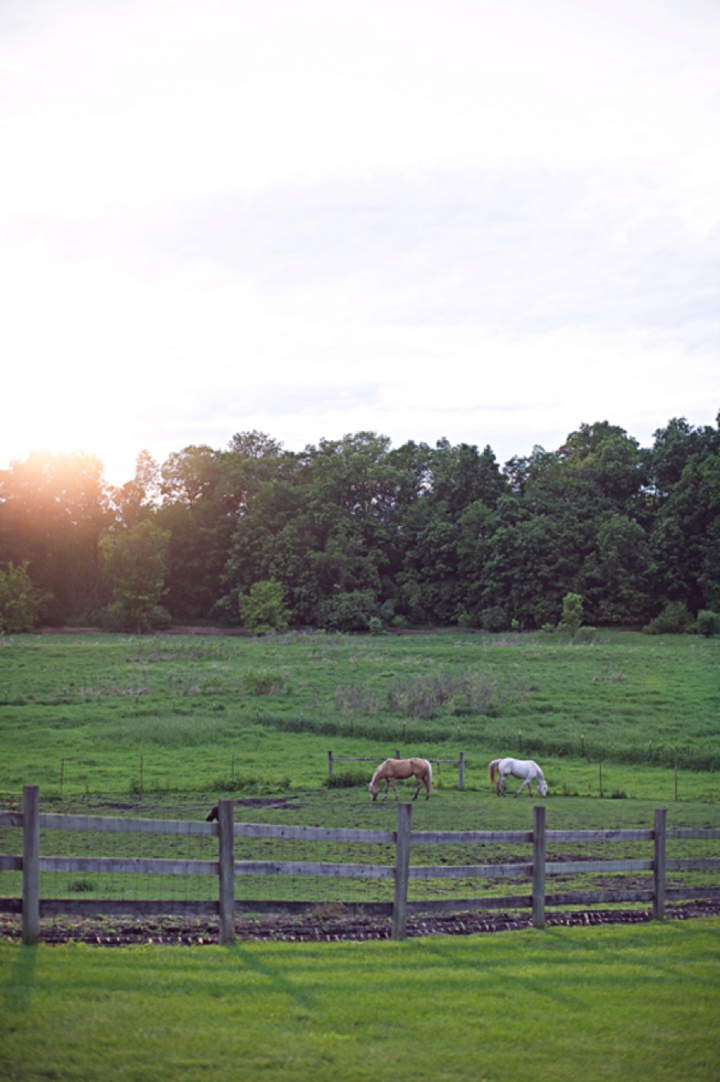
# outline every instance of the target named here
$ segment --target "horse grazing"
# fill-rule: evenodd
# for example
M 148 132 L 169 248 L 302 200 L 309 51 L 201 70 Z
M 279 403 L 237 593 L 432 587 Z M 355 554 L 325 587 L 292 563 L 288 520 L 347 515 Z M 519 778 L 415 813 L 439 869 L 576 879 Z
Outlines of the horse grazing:
M 412 799 L 416 799 L 423 785 L 426 789 L 426 800 L 430 796 L 432 781 L 432 766 L 428 760 L 417 758 L 408 759 L 386 759 L 375 771 L 368 787 L 372 796 L 373 802 L 377 800 L 382 779 L 386 782 L 385 799 L 387 799 L 390 784 L 399 800 L 396 779 L 403 779 L 413 777 L 417 778 L 417 786 L 416 791 Z
M 491 761 L 488 767 L 488 774 L 490 782 L 494 784 L 497 778 L 496 792 L 498 796 L 505 796 L 505 781 L 508 775 L 525 780 L 515 794 L 516 797 L 527 785 L 529 794 L 532 795 L 532 781 L 536 780 L 539 795 L 544 797 L 547 793 L 547 785 L 542 771 L 538 764 L 531 760 L 519 760 L 512 758 L 505 758 Z

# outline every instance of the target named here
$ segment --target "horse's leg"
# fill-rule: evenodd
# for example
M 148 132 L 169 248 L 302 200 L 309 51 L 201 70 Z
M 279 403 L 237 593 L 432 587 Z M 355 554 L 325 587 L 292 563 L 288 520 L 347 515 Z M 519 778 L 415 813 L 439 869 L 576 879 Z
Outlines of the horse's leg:
M 526 778 L 518 790 L 516 791 L 515 796 L 518 796 L 521 792 L 526 786 L 531 785 L 531 778 Z M 529 795 L 532 796 L 531 789 L 529 791 Z
M 385 779 L 386 783 L 386 787 L 385 791 L 384 800 L 387 800 L 388 796 L 390 781 L 389 777 Z
M 397 785 L 396 786 L 396 781 L 394 778 L 390 778 L 389 781 L 393 788 L 395 793 L 396 799 L 397 801 L 399 799 Z
M 498 782 L 497 791 L 499 796 L 504 797 L 505 795 L 505 776 L 501 774 Z

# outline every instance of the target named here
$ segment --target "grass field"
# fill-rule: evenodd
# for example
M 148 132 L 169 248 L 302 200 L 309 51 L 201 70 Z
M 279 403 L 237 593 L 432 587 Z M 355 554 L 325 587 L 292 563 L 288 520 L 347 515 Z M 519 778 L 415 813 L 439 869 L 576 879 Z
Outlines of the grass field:
M 397 636 L 287 635 L 262 640 L 203 635 L 150 637 L 99 635 L 12 636 L 0 640 L 0 791 L 11 794 L 30 781 L 40 785 L 44 800 L 61 795 L 279 791 L 320 786 L 327 775 L 327 751 L 348 756 L 402 754 L 454 759 L 462 749 L 467 759 L 466 783 L 470 789 L 485 789 L 487 760 L 505 753 L 542 760 L 554 795 L 600 796 L 600 760 L 604 765 L 604 795 L 666 799 L 673 794 L 672 765 L 679 763 L 681 799 L 714 802 L 720 797 L 720 640 L 689 636 L 651 636 L 603 631 L 593 645 L 575 645 L 557 635 L 508 636 L 464 633 Z
M 656 806 L 668 805 L 668 826 L 720 826 L 720 773 L 713 768 L 720 751 L 718 642 L 694 637 L 650 637 L 613 631 L 587 647 L 546 635 L 284 636 L 260 640 L 205 635 L 150 637 L 87 635 L 16 636 L 0 640 L 0 786 L 7 806 L 18 806 L 23 783 L 40 784 L 42 806 L 54 810 L 169 818 L 203 818 L 219 795 L 285 797 L 285 808 L 252 807 L 244 819 L 305 825 L 395 828 L 395 801 L 372 803 L 365 787 L 373 764 L 336 763 L 335 770 L 360 784 L 328 790 L 327 755 L 379 757 L 396 753 L 450 759 L 466 753 L 466 789 L 458 791 L 456 767 L 435 767 L 435 796 L 412 807 L 415 829 L 532 829 L 532 799 L 498 801 L 487 780 L 488 759 L 507 753 L 537 754 L 549 782 L 548 829 L 650 827 Z M 212 877 L 83 876 L 42 873 L 43 897 L 194 899 L 217 897 Z M 51 854 L 215 859 L 215 839 L 92 835 L 44 831 L 40 851 Z M 237 882 L 238 897 L 338 901 L 390 901 L 390 881 L 245 877 Z M 393 853 L 376 847 L 246 841 L 238 842 L 237 859 L 298 859 L 393 864 Z M 468 897 L 478 893 L 508 893 L 501 880 L 412 881 L 410 898 Z M 531 857 L 516 848 L 454 847 L 446 859 L 460 864 Z M 650 842 L 643 846 L 571 847 L 574 856 L 651 858 Z M 670 843 L 668 858 L 718 856 L 717 842 Z M 604 889 L 618 884 L 611 876 L 577 877 L 560 889 Z M 20 872 L 1 872 L 0 894 L 19 896 Z M 412 863 L 437 864 L 438 850 L 413 846 Z M 0 829 L 0 852 L 18 852 L 17 831 Z M 713 872 L 693 871 L 684 885 L 702 886 L 714 882 Z M 543 741 L 556 744 L 555 753 L 534 751 Z M 676 802 L 674 758 L 696 765 L 678 767 Z M 647 874 L 634 877 L 636 887 L 647 887 Z M 673 872 L 668 885 L 682 885 Z M 663 743 L 672 729 L 675 744 Z
M 394 1080 L 494 1080 L 522 1076 L 541 1082 L 629 1080 L 636 1082 L 710 1082 L 720 1077 L 720 1045 L 716 1037 L 720 1008 L 720 922 L 703 920 L 680 924 L 516 932 L 480 937 L 411 940 L 403 943 L 275 944 L 243 943 L 233 947 L 101 949 L 81 946 L 26 948 L 0 944 L 0 1078 L 65 1082 L 98 1079 L 189 1082 L 202 1079 L 287 1082 L 305 1079 L 352 1082 L 391 1076 Z

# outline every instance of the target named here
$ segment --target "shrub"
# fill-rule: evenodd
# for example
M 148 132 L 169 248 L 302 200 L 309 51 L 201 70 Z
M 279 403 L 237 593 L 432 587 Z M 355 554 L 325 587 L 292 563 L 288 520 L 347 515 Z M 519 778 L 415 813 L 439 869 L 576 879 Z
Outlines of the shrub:
M 284 631 L 289 627 L 290 611 L 284 606 L 284 589 L 282 584 L 273 579 L 257 581 L 251 588 L 247 596 L 240 597 L 239 606 L 244 625 L 250 631 L 257 635 L 261 635 L 271 631 Z
M 346 632 L 359 631 L 369 631 L 371 619 L 381 620 L 382 613 L 374 591 L 368 589 L 339 593 L 335 596 L 321 602 L 316 606 L 315 615 L 318 625 L 329 630 Z
M 567 632 L 573 637 L 579 629 L 582 622 L 583 610 L 583 602 L 580 594 L 569 592 L 563 599 L 563 607 L 562 618 L 558 626 L 558 630 Z
M 693 625 L 693 619 L 685 603 L 681 601 L 667 602 L 660 614 L 643 627 L 643 632 L 647 634 L 661 634 L 665 633 L 678 634 L 686 632 Z
M 720 614 L 705 609 L 699 611 L 696 621 L 696 628 L 699 634 L 709 637 L 720 633 Z
M 506 612 L 502 607 L 496 605 L 482 610 L 481 615 L 481 624 L 484 630 L 495 633 L 507 630 L 509 625 Z
M 243 677 L 242 686 L 246 694 L 258 696 L 276 694 L 281 692 L 285 683 L 285 677 L 278 672 L 259 670 L 249 670 Z

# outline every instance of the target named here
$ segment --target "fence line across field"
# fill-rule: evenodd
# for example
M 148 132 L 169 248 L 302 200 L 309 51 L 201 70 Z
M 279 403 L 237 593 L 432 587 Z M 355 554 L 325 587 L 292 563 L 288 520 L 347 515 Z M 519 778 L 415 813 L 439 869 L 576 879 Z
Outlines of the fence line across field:
M 458 767 L 459 771 L 458 788 L 464 790 L 465 753 L 460 751 L 458 759 L 443 759 L 431 758 L 427 760 L 432 764 L 437 765 L 439 774 L 441 764 L 446 764 Z M 332 751 L 328 751 L 328 776 L 332 779 L 334 763 L 341 762 L 368 762 L 383 763 L 387 758 L 387 756 L 382 758 L 374 757 L 343 757 L 333 756 Z M 401 758 L 399 750 L 395 750 L 395 756 L 396 760 Z
M 243 875 L 312 876 L 395 880 L 393 903 L 362 903 L 361 908 L 391 916 L 393 938 L 405 937 L 408 914 L 503 908 L 531 908 L 533 925 L 544 927 L 546 906 L 605 904 L 609 902 L 651 902 L 654 917 L 662 920 L 666 899 L 720 898 L 720 887 L 666 889 L 666 871 L 720 870 L 720 857 L 666 860 L 666 840 L 720 840 L 720 828 L 666 828 L 666 808 L 656 809 L 653 829 L 571 830 L 546 830 L 546 806 L 534 806 L 532 831 L 412 831 L 412 804 L 399 802 L 396 830 L 386 830 L 235 823 L 233 801 L 227 797 L 219 801 L 217 823 L 170 820 L 134 819 L 40 813 L 38 786 L 23 788 L 23 812 L 0 812 L 0 824 L 23 829 L 22 855 L 0 855 L 0 870 L 22 871 L 22 898 L 0 898 L 0 911 L 21 913 L 23 943 L 37 943 L 40 933 L 40 917 L 61 914 L 191 914 L 218 915 L 220 943 L 233 942 L 235 912 L 311 909 L 317 902 L 236 902 L 235 879 Z M 218 901 L 167 901 L 40 899 L 39 872 L 70 871 L 217 876 Z M 40 829 L 171 835 L 209 835 L 218 837 L 218 860 L 40 856 Z M 395 846 L 394 865 L 383 865 L 303 861 L 235 860 L 234 842 L 237 837 L 314 842 L 364 843 Z M 531 894 L 463 899 L 408 901 L 409 880 L 531 876 Z M 422 866 L 410 865 L 411 845 L 494 844 L 532 844 L 532 860 L 520 863 Z M 653 859 L 546 861 L 547 843 L 653 841 Z M 652 871 L 652 886 L 644 889 L 546 893 L 546 876 L 575 873 Z

